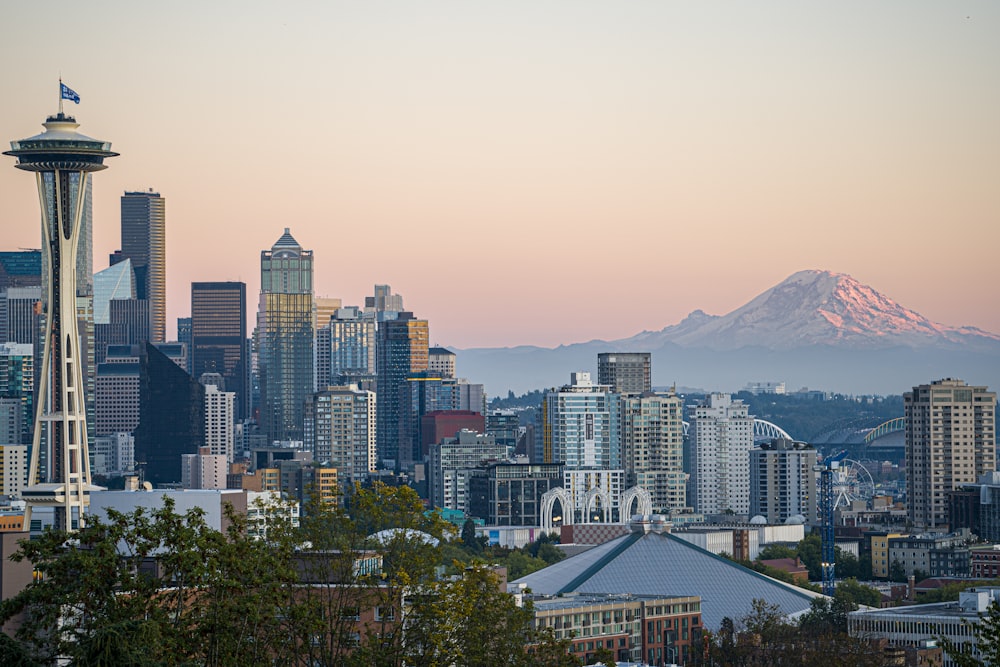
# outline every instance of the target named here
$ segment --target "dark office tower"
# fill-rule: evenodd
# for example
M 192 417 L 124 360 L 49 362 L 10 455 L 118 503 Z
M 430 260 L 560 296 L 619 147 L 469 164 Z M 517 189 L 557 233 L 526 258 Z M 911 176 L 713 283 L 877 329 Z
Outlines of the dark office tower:
M 245 341 L 246 337 L 246 285 L 242 282 L 196 282 L 192 284 L 191 301 L 191 343 L 189 353 L 193 377 L 200 377 L 205 373 L 219 373 L 224 381 L 223 391 L 235 392 L 235 415 L 240 421 L 248 416 L 249 391 L 249 372 Z
M 270 442 L 279 441 L 301 441 L 303 437 L 303 410 L 306 397 L 313 392 L 314 329 L 313 320 L 313 254 L 311 250 L 304 250 L 285 227 L 284 233 L 270 249 L 261 252 L 261 289 L 257 329 L 258 363 L 261 396 L 260 423 Z
M 27 250 L 25 251 L 16 251 L 0 252 L 0 290 L 12 287 L 42 286 L 42 255 L 40 250 Z
M 166 329 L 166 260 L 165 199 L 158 193 L 151 190 L 143 192 L 125 192 L 121 199 L 121 256 L 130 258 L 136 275 L 138 298 L 148 300 L 150 313 L 150 341 L 155 342 L 164 342 Z
M 179 317 L 177 320 L 177 341 L 185 345 L 188 351 L 187 356 L 187 365 L 186 369 L 190 374 L 192 371 L 191 341 L 192 331 L 192 317 Z
M 151 340 L 150 323 L 150 302 L 145 299 L 116 299 L 109 302 L 110 345 L 141 345 Z
M 185 454 L 197 454 L 199 447 L 204 444 L 204 387 L 181 367 L 151 344 L 146 343 L 140 363 L 139 408 L 139 424 L 135 431 L 135 463 L 143 472 L 145 480 L 157 485 L 181 482 L 181 456 Z
M 380 322 L 377 337 L 377 435 L 379 459 L 384 464 L 400 469 L 412 463 L 411 446 L 401 445 L 402 392 L 411 374 L 428 370 L 429 328 L 427 320 L 415 319 L 412 312 L 401 312 L 397 319 Z
M 651 379 L 651 354 L 647 352 L 641 353 L 598 353 L 598 385 L 610 385 L 615 393 L 641 394 L 652 390 Z

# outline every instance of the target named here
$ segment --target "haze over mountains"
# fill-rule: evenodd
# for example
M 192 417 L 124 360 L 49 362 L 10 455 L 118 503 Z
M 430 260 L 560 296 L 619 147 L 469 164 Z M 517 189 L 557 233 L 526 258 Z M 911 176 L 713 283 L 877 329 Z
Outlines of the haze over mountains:
M 727 315 L 715 316 L 696 310 L 678 324 L 614 341 L 597 340 L 551 348 L 524 346 L 509 348 L 473 348 L 460 351 L 458 373 L 483 384 L 492 396 L 567 384 L 571 371 L 588 369 L 596 374 L 597 353 L 613 351 L 647 351 L 653 354 L 653 383 L 657 386 L 677 385 L 708 390 L 737 391 L 751 381 L 784 381 L 790 391 L 805 387 L 855 394 L 899 394 L 916 385 L 945 377 L 959 377 L 972 384 L 1000 385 L 1000 335 L 973 328 L 937 324 L 846 274 L 810 270 L 798 272 Z

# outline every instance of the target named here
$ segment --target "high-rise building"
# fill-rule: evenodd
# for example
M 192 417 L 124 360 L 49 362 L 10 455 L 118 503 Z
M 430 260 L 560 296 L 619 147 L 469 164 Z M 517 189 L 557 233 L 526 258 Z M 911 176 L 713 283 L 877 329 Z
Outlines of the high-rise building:
M 226 462 L 231 464 L 234 460 L 235 410 L 235 393 L 224 389 L 224 381 L 221 375 L 217 373 L 205 373 L 200 376 L 199 382 L 205 387 L 204 431 L 205 435 L 204 446 L 208 448 L 209 454 L 223 456 Z
M 109 345 L 134 345 L 141 346 L 148 342 L 152 342 L 152 333 L 150 328 L 151 316 L 151 302 L 145 299 L 114 299 L 109 302 Z
M 683 400 L 673 392 L 657 393 L 642 393 L 621 396 L 621 445 L 626 487 L 639 486 L 650 493 L 653 511 L 665 513 L 687 507 L 686 492 L 688 475 L 683 470 Z
M 11 287 L 0 293 L 0 312 L 3 316 L 0 322 L 0 342 L 8 342 L 28 344 L 33 345 L 36 350 L 40 349 L 40 320 L 42 296 L 42 291 L 40 287 Z
M 33 345 L 18 343 L 0 343 L 0 398 L 10 402 L 12 412 L 8 416 L 5 436 L 0 439 L 0 444 L 30 444 L 34 422 L 34 362 Z
M 22 251 L 0 251 L 0 290 L 4 290 L 10 287 L 22 287 L 35 286 L 40 287 L 42 283 L 42 255 L 41 250 L 24 250 Z
M 455 378 L 456 354 L 446 348 L 440 347 L 434 347 L 429 349 L 429 359 L 428 370 L 442 378 Z
M 177 341 L 185 346 L 188 351 L 186 355 L 187 362 L 186 369 L 190 375 L 192 372 L 192 356 L 191 352 L 192 342 L 191 338 L 192 334 L 192 317 L 179 317 L 177 320 Z
M 309 396 L 306 401 L 304 425 L 306 450 L 312 452 L 314 460 L 337 470 L 339 479 L 345 484 L 361 481 L 368 473 L 376 470 L 377 459 L 376 426 L 376 398 L 373 392 L 358 389 L 355 385 L 330 386 Z
M 365 306 L 364 313 L 373 317 L 379 322 L 394 319 L 401 313 L 404 312 L 403 299 L 402 295 L 397 294 L 393 294 L 389 285 L 374 285 L 374 296 L 365 298 Z
M 376 324 L 373 316 L 366 316 L 355 306 L 341 307 L 317 329 L 317 387 L 321 388 L 326 385 L 352 383 L 354 378 L 366 379 L 375 375 L 376 357 Z
M 196 454 L 204 443 L 204 388 L 181 367 L 151 344 L 147 343 L 144 347 L 140 371 L 140 420 L 135 432 L 135 465 L 142 469 L 145 479 L 155 485 L 181 483 L 181 455 Z
M 483 414 L 485 401 L 483 384 L 469 384 L 465 379 L 445 378 L 428 371 L 410 374 L 399 390 L 400 419 L 399 428 L 400 447 L 406 450 L 400 457 L 404 461 L 422 462 L 428 450 L 424 446 L 438 441 L 437 439 L 427 440 L 422 431 L 422 417 L 429 413 L 439 411 L 467 411 Z M 479 427 L 478 432 L 484 432 L 484 427 Z
M 165 199 L 151 189 L 143 192 L 125 192 L 121 199 L 121 257 L 131 259 L 137 282 L 138 298 L 149 300 L 150 342 L 166 342 L 166 254 Z
M 311 250 L 304 250 L 285 227 L 284 233 L 270 249 L 261 252 L 261 289 L 256 337 L 261 397 L 260 422 L 270 441 L 301 441 L 303 437 L 303 409 L 306 397 L 314 391 L 313 254 Z
M 27 483 L 28 475 L 28 446 L 15 444 L 0 444 L 0 492 L 0 496 L 19 498 Z
M 769 524 L 782 524 L 800 514 L 810 525 L 818 521 L 817 509 L 818 503 L 817 474 L 813 469 L 817 464 L 817 451 L 809 444 L 783 439 L 776 439 L 750 451 L 750 515 L 763 516 Z
M 89 216 L 87 203 L 91 173 L 105 168 L 104 159 L 118 155 L 110 150 L 110 144 L 77 133 L 78 123 L 61 111 L 45 120 L 45 133 L 11 143 L 11 150 L 5 153 L 18 158 L 17 168 L 35 173 L 42 211 L 43 276 L 46 331 L 38 391 L 45 402 L 39 406 L 32 447 L 28 486 L 21 495 L 27 502 L 25 524 L 30 525 L 31 508 L 38 506 L 54 507 L 56 528 L 68 530 L 83 526 L 91 488 L 88 446 L 85 368 L 90 360 L 81 345 L 78 318 L 77 295 L 86 290 L 92 269 L 89 265 L 83 286 L 78 279 L 82 258 L 86 258 L 88 250 L 80 251 L 81 237 L 90 235 L 84 228 Z M 47 455 L 46 479 L 37 478 L 43 448 Z
M 632 393 L 637 394 L 651 391 L 651 353 L 646 352 L 636 353 L 615 352 L 615 353 L 598 353 L 598 384 L 611 386 L 616 393 Z
M 225 382 L 222 390 L 235 393 L 235 418 L 241 420 L 249 417 L 249 362 L 247 350 L 246 284 L 241 282 L 194 282 L 191 291 L 191 331 L 189 355 L 194 378 L 206 373 L 219 373 Z
M 694 454 L 689 485 L 689 495 L 695 511 L 707 514 L 721 514 L 728 510 L 738 514 L 749 513 L 750 475 L 749 453 L 753 446 L 753 419 L 746 404 L 726 394 L 713 393 L 695 407 L 695 413 L 689 429 Z
M 133 433 L 139 424 L 140 414 L 140 360 L 136 350 L 130 346 L 110 346 L 105 361 L 98 365 L 95 392 L 95 432 L 98 437 L 119 433 Z
M 592 384 L 590 373 L 576 372 L 571 374 L 571 384 L 547 392 L 544 396 L 540 412 L 541 424 L 541 440 L 540 463 L 564 463 L 567 471 L 582 469 L 601 470 L 620 470 L 622 466 L 621 460 L 619 398 L 609 386 Z
M 379 325 L 377 335 L 377 431 L 379 458 L 383 464 L 399 469 L 407 469 L 412 463 L 412 450 L 408 443 L 404 444 L 400 426 L 403 410 L 403 390 L 411 374 L 428 370 L 429 326 L 427 320 L 416 319 L 411 312 L 401 312 L 396 319 L 383 321 Z
M 915 387 L 904 395 L 904 421 L 908 519 L 916 526 L 927 529 L 941 528 L 947 525 L 949 513 L 947 494 L 963 485 L 976 483 L 981 476 L 996 469 L 996 443 L 995 420 L 997 394 L 984 386 L 970 386 L 961 380 L 948 378 Z

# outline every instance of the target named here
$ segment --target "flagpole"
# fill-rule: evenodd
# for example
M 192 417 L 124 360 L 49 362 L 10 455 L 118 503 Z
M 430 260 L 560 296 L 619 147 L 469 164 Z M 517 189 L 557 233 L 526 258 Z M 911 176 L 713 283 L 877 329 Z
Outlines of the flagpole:
M 62 80 L 60 75 L 59 80 L 60 87 L 59 85 L 59 117 L 64 115 L 63 105 L 62 84 Z

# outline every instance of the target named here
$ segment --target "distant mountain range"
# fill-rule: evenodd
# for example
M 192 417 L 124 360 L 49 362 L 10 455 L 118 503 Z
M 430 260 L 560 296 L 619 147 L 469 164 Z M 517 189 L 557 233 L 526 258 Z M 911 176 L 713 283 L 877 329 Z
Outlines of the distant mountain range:
M 737 391 L 752 381 L 785 381 L 789 391 L 804 387 L 854 394 L 899 394 L 916 385 L 945 377 L 958 377 L 972 384 L 987 384 L 996 390 L 1000 381 L 1000 336 L 974 327 L 956 327 L 935 323 L 847 275 L 810 269 L 796 273 L 727 315 L 715 316 L 696 310 L 678 324 L 615 341 L 593 341 L 550 348 L 523 346 L 508 348 L 474 348 L 457 351 L 459 375 L 484 384 L 490 396 L 567 384 L 571 371 L 590 370 L 595 374 L 598 352 L 644 351 L 653 353 L 653 385 L 697 387 L 708 390 Z

